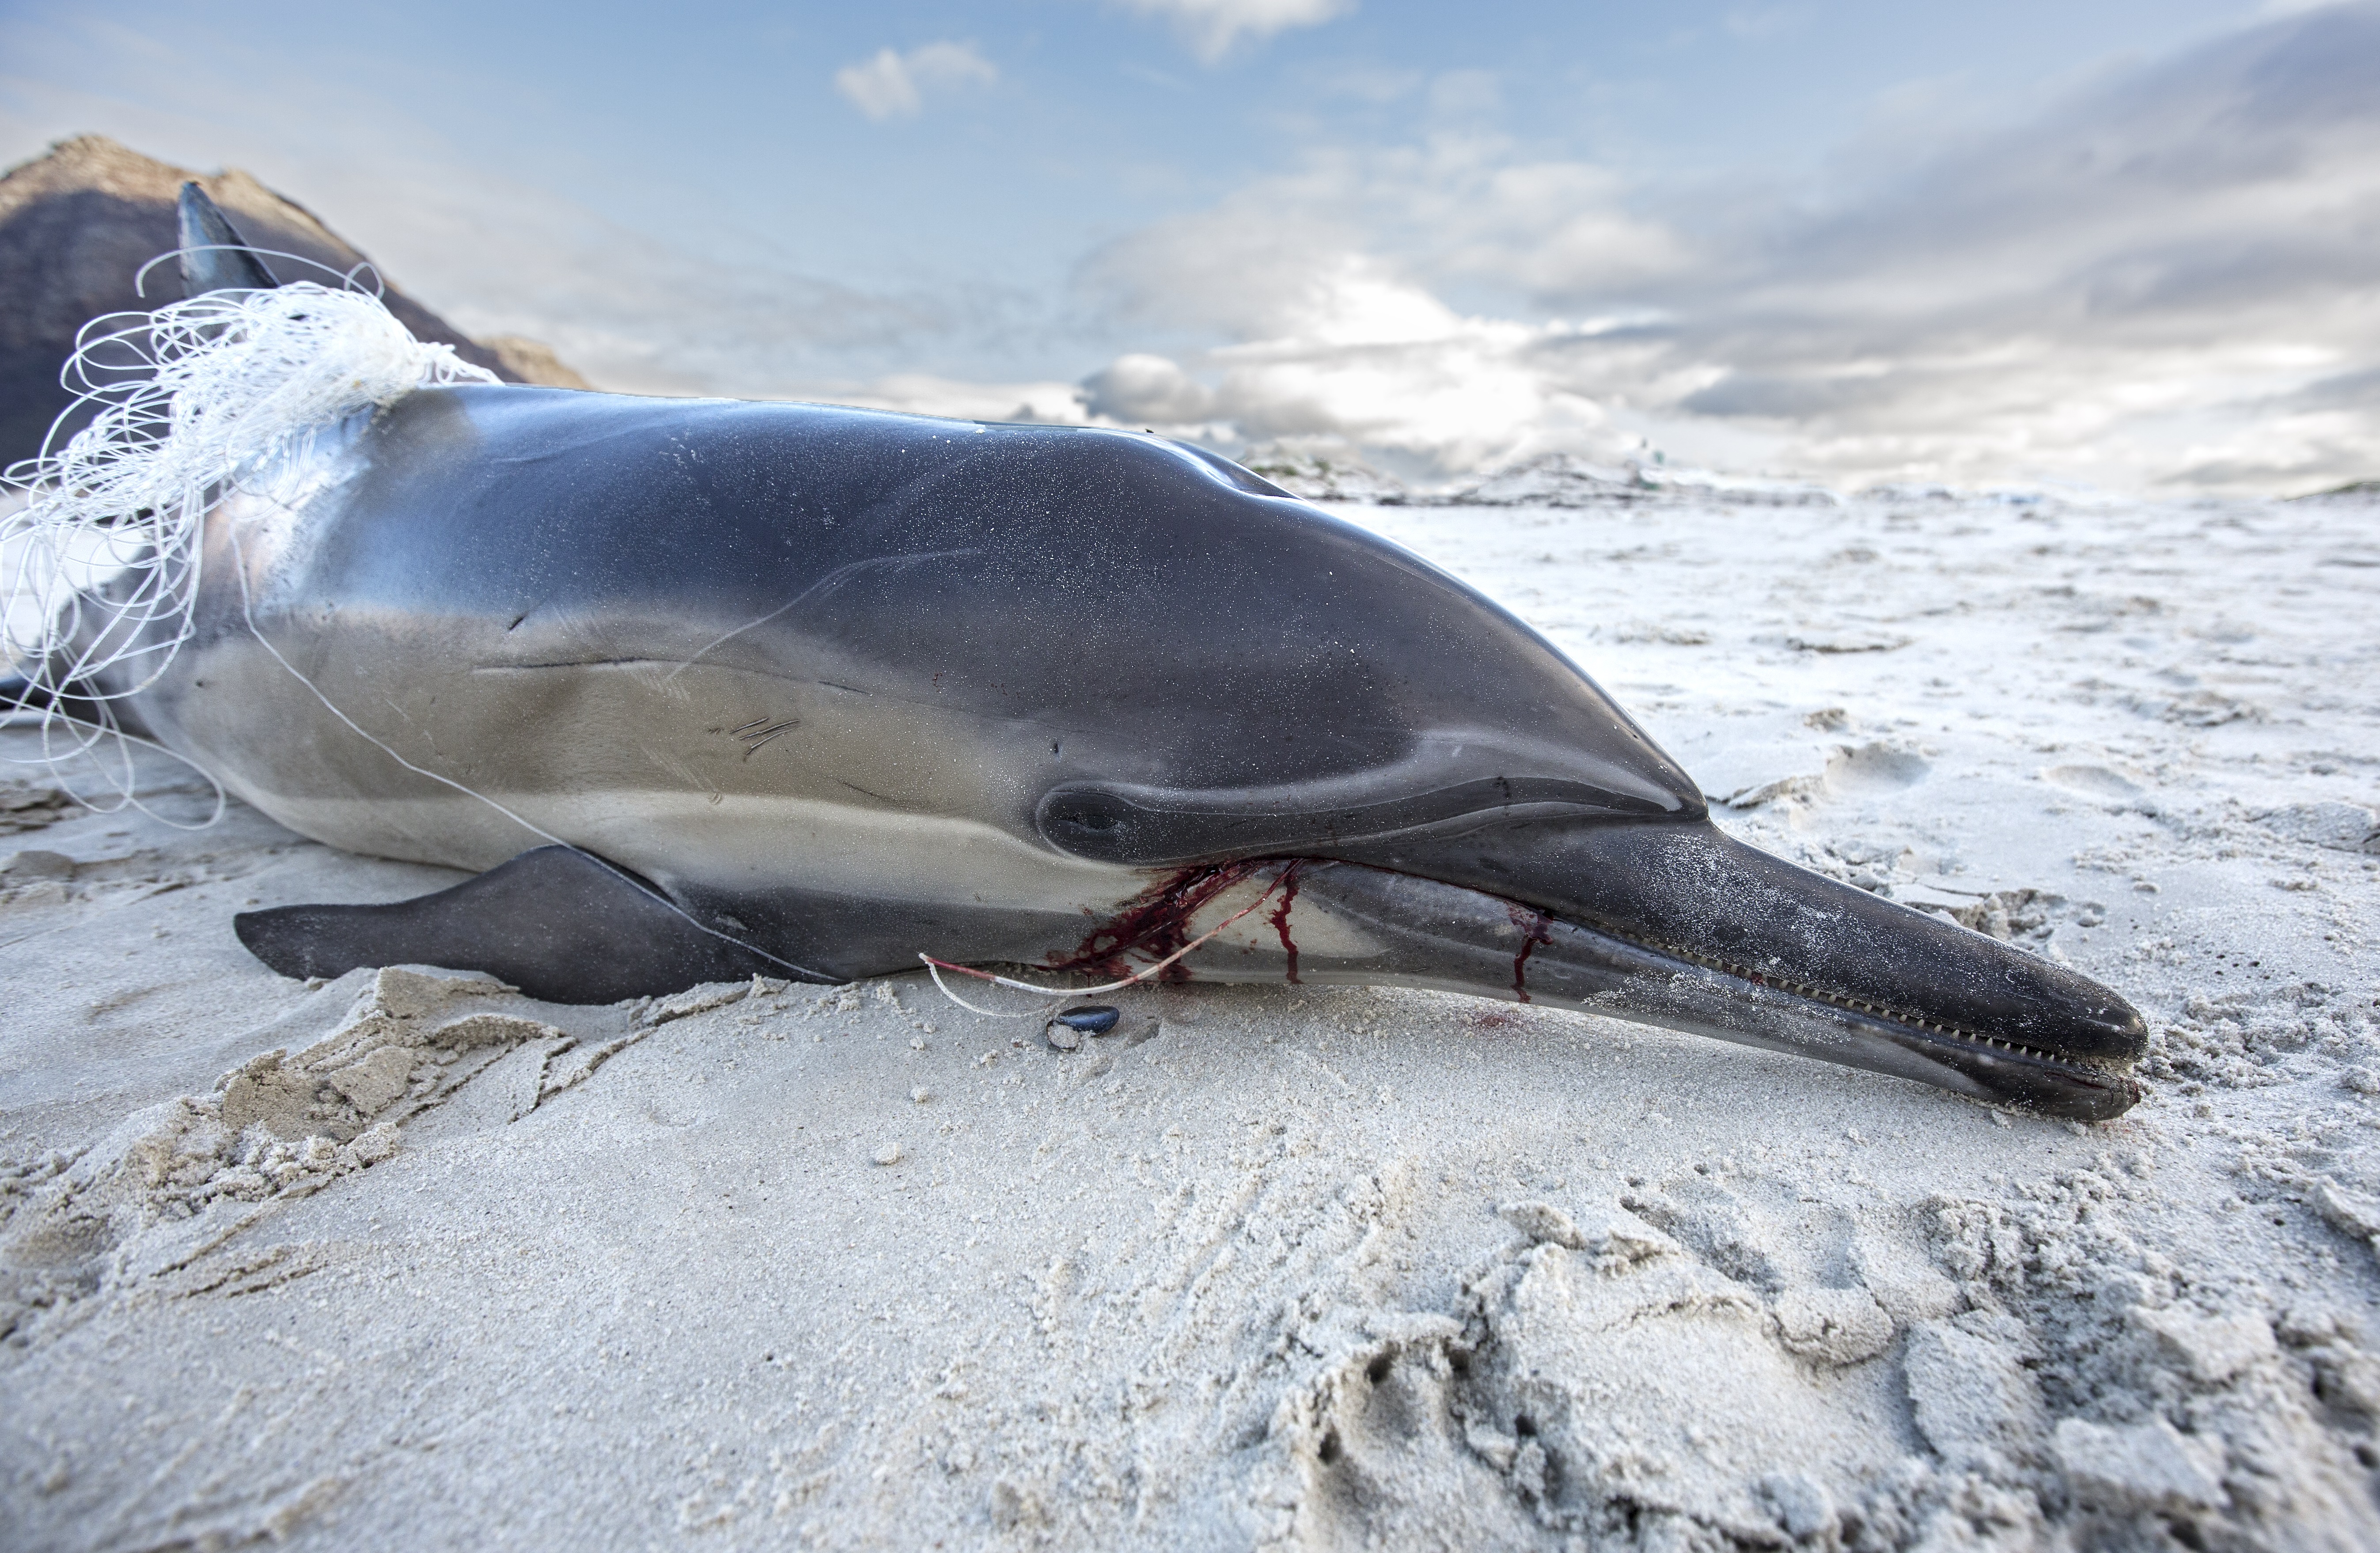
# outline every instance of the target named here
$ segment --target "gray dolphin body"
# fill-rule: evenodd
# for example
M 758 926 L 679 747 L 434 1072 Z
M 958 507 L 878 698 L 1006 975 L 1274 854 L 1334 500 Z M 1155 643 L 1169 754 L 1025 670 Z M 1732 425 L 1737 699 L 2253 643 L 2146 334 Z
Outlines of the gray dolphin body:
M 1694 783 L 1594 683 L 1519 620 L 1432 565 L 1208 454 L 1145 434 L 942 420 L 822 406 L 660 400 L 516 387 L 427 389 L 325 432 L 304 456 L 243 477 L 209 516 L 194 637 L 132 708 L 150 732 L 291 829 L 346 849 L 479 871 L 456 889 L 392 906 L 287 906 L 238 917 L 241 939 L 275 970 L 304 976 L 406 961 L 487 970 L 546 999 L 600 1002 L 752 972 L 832 981 L 915 968 L 919 957 L 1110 972 L 1148 964 L 1244 913 L 1166 974 L 1208 979 L 1422 985 L 1570 1006 L 1809 1055 L 2079 1118 L 2116 1115 L 2138 1095 L 2124 1071 L 2145 1046 L 2140 1017 L 2111 990 L 1968 930 L 1794 867 L 1718 831 Z

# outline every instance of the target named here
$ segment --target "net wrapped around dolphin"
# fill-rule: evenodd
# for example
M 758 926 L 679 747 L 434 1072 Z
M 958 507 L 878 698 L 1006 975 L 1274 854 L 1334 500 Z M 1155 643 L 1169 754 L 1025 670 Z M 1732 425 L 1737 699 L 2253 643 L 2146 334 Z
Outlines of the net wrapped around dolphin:
M 60 377 L 74 396 L 36 456 L 7 467 L 0 485 L 25 501 L 0 519 L 0 585 L 7 601 L 4 638 L 18 707 L 40 711 L 44 761 L 94 779 L 121 805 L 135 805 L 128 751 L 112 705 L 154 684 L 189 637 L 203 554 L 199 539 L 209 510 L 251 468 L 303 454 L 320 431 L 426 386 L 498 382 L 496 375 L 459 358 L 451 346 L 420 342 L 368 290 L 297 281 L 271 289 L 212 291 L 147 311 L 109 314 L 86 323 Z M 61 440 L 64 430 L 87 412 L 89 424 Z

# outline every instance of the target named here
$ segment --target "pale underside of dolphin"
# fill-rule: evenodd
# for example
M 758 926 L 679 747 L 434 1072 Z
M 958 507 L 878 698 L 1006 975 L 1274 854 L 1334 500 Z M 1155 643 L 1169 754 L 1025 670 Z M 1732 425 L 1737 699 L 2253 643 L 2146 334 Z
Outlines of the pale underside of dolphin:
M 1144 434 L 951 421 L 823 406 L 660 400 L 516 387 L 428 388 L 323 432 L 303 454 L 248 471 L 208 516 L 193 637 L 130 709 L 149 733 L 289 828 L 342 848 L 478 871 L 457 889 L 393 906 L 291 906 L 241 916 L 239 935 L 269 965 L 294 976 L 409 961 L 487 970 L 545 998 L 597 1002 L 752 972 L 832 981 L 916 968 L 919 957 L 1123 975 L 1228 926 L 1164 973 L 1203 980 L 1418 985 L 1576 1008 L 1804 1054 L 2078 1118 L 2116 1115 L 2138 1095 L 2125 1072 L 2145 1045 L 2139 1015 L 2107 989 L 1971 931 L 1799 869 L 1718 831 L 1694 784 L 1600 688 L 1528 626 L 1447 574 L 1207 453 Z

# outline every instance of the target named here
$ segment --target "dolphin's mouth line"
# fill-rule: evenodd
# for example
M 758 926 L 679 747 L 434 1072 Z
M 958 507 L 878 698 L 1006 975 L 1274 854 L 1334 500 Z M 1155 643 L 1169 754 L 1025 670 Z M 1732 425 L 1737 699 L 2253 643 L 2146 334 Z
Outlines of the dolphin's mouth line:
M 2063 1053 L 1911 1009 L 1879 1001 L 1777 969 L 1765 970 L 1620 925 L 1597 915 L 1556 912 L 1494 892 L 1454 886 L 1477 899 L 1500 904 L 1519 936 L 1508 996 L 1529 1002 L 1533 952 L 1545 945 L 1553 924 L 1600 939 L 1658 964 L 1638 964 L 1631 978 L 1661 977 L 1660 965 L 1722 977 L 1738 989 L 1755 989 L 1899 1031 L 1938 1054 L 1934 1061 L 1966 1060 L 2034 1070 L 2096 1090 L 2130 1085 L 2129 1062 Z M 1099 923 L 1071 955 L 1051 955 L 1048 969 L 1123 976 L 1135 957 L 1156 958 L 1191 944 L 1193 918 L 1230 888 L 1271 873 L 1275 886 L 1303 867 L 1330 867 L 1343 859 L 1271 855 L 1187 867 L 1148 888 L 1132 907 Z M 1297 951 L 1288 922 L 1274 919 L 1289 961 L 1289 979 L 1296 980 Z M 1395 875 L 1443 886 L 1429 875 L 1357 864 L 1360 871 Z M 1185 979 L 1196 975 L 1191 965 L 1168 965 L 1160 979 Z
M 1952 1047 L 1979 1047 L 2096 1080 L 2125 1077 L 2127 1067 L 2057 1053 L 1945 1021 L 1857 998 L 1812 982 L 1800 981 L 1774 972 L 1765 972 L 1670 942 L 1630 932 L 1607 922 L 1553 916 L 1665 957 L 1722 974 L 1751 985 L 1767 988 L 1911 1029 Z M 1547 916 L 1537 907 L 1518 908 Z

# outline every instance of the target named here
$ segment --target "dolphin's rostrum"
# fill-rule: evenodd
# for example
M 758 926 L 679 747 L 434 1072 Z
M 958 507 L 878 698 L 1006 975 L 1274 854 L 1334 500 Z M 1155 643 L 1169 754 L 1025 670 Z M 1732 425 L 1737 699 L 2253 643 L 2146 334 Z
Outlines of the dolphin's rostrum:
M 2131 1104 L 2142 1021 L 2114 992 L 1986 937 L 1794 867 L 1718 831 L 1694 784 L 1600 688 L 1523 623 L 1442 571 L 1213 455 L 1151 436 L 1079 428 L 978 424 L 813 405 L 657 400 L 521 387 L 428 388 L 322 433 L 302 455 L 249 472 L 210 515 L 195 635 L 133 708 L 151 733 L 293 830 L 354 850 L 482 871 L 456 889 L 394 906 L 290 906 L 240 916 L 238 934 L 271 966 L 295 976 L 408 961 L 487 970 L 549 1000 L 602 1001 L 750 972 L 839 980 L 943 961 L 1115 972 L 1150 964 L 1241 915 L 1167 973 L 1209 979 L 1419 985 L 1574 1007 L 1808 1055 L 2073 1117 L 2109 1117 Z

